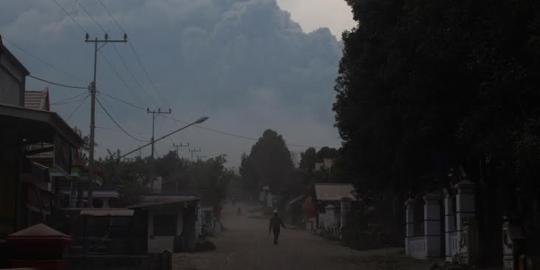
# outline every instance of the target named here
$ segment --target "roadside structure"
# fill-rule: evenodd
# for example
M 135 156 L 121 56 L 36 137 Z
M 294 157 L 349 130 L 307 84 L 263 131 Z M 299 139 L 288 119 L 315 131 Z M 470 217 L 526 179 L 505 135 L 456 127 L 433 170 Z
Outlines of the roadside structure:
M 501 229 L 502 238 L 498 248 L 498 256 L 494 256 L 485 250 L 493 250 L 493 247 L 488 247 L 480 239 L 483 226 L 479 226 L 479 222 L 486 213 L 478 212 L 478 206 L 477 197 L 478 191 L 475 183 L 466 179 L 440 192 L 430 192 L 419 198 L 409 198 L 405 203 L 405 252 L 407 256 L 422 259 L 440 258 L 448 262 L 471 266 L 480 264 L 486 259 L 499 262 L 504 270 L 523 269 L 536 269 L 532 266 L 539 263 L 534 251 L 526 249 L 527 232 L 519 223 L 506 216 L 500 218 L 500 223 L 494 225 Z M 495 235 L 491 237 L 499 237 Z
M 355 190 L 353 184 L 343 183 L 319 183 L 315 185 L 315 199 L 317 203 L 318 215 L 317 228 L 320 233 L 330 236 L 330 237 L 341 238 L 341 231 L 348 221 L 346 219 L 351 207 L 351 202 L 357 200 Z
M 135 210 L 135 217 L 140 220 L 146 220 L 145 236 L 146 238 L 146 251 L 149 253 L 161 253 L 165 251 L 175 252 L 180 251 L 193 250 L 197 242 L 199 234 L 198 229 L 199 197 L 187 195 L 167 195 L 153 194 L 144 196 L 139 204 L 134 205 L 127 207 Z
M 49 194 L 53 193 L 53 184 L 50 177 L 58 171 L 70 173 L 74 152 L 83 142 L 80 136 L 60 117 L 56 113 L 45 110 L 25 107 L 25 79 L 29 72 L 24 66 L 3 44 L 0 37 L 0 124 L 2 128 L 0 135 L 0 145 L 2 149 L 0 156 L 0 239 L 17 230 L 39 222 L 45 222 L 51 214 L 51 207 L 55 199 Z M 49 152 L 53 155 L 50 166 L 44 165 L 34 161 L 29 157 Z

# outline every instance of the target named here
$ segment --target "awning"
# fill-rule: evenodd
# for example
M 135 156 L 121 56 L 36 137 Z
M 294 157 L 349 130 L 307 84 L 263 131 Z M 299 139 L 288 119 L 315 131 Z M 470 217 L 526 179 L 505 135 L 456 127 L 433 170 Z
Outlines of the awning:
M 120 208 L 89 208 L 87 209 L 81 209 L 80 214 L 82 216 L 125 216 L 123 217 L 129 216 L 133 216 L 134 210 L 130 209 Z
M 321 201 L 339 201 L 343 199 L 350 199 L 356 201 L 356 197 L 354 196 L 355 190 L 352 184 L 328 183 L 320 183 L 315 185 L 316 200 Z

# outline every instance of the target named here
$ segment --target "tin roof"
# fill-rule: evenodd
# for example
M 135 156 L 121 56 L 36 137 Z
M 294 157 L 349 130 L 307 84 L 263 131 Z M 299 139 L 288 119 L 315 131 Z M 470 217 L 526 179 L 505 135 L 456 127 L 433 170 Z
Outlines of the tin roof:
M 146 208 L 158 206 L 162 206 L 175 204 L 185 202 L 199 201 L 199 197 L 195 196 L 174 195 L 164 196 L 155 196 L 149 195 L 151 196 L 143 196 L 141 203 L 127 207 L 131 209 L 136 208 Z
M 316 199 L 320 201 L 337 201 L 341 200 L 345 198 L 356 200 L 354 194 L 355 190 L 352 184 L 348 184 L 326 183 L 315 184 Z
M 11 234 L 7 237 L 9 238 L 18 237 L 27 237 L 25 236 L 32 237 L 69 237 L 69 236 L 63 233 L 51 228 L 44 224 L 40 223 Z
M 49 106 L 48 88 L 45 89 L 41 91 L 25 91 L 25 94 L 24 107 L 31 109 L 49 111 L 50 107 Z
M 133 216 L 134 210 L 125 208 L 84 208 L 86 209 L 81 209 L 80 215 L 83 216 Z

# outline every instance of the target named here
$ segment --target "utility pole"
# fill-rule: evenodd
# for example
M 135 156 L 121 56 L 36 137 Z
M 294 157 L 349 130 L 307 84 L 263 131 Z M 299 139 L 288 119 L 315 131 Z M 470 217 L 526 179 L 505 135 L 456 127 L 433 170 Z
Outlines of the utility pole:
M 195 159 L 194 158 L 194 153 L 199 153 L 201 152 L 201 148 L 197 148 L 199 149 L 190 149 L 189 151 L 191 154 L 191 160 Z
M 96 36 L 94 39 L 90 39 L 89 35 L 90 34 L 86 33 L 85 40 L 86 43 L 94 43 L 94 59 L 93 76 L 93 80 L 90 84 L 89 89 L 91 96 L 91 104 L 90 127 L 89 157 L 88 180 L 89 180 L 88 193 L 88 205 L 91 209 L 93 206 L 93 197 L 94 173 L 94 161 L 95 139 L 95 103 L 97 87 L 96 85 L 97 67 L 97 54 L 99 50 L 108 43 L 127 43 L 127 34 L 124 33 L 123 39 L 111 40 L 108 38 L 108 34 L 105 34 L 104 39 L 99 39 Z M 103 44 L 102 46 L 98 47 L 98 44 Z
M 172 145 L 176 152 L 178 157 L 180 157 L 179 152 L 180 154 L 180 149 L 185 147 L 189 147 L 191 145 L 188 143 L 184 144 L 180 143 L 180 144 L 173 143 Z
M 148 107 L 147 109 L 147 113 L 152 114 L 152 129 L 151 148 L 151 157 L 152 161 L 154 159 L 155 145 L 155 139 L 154 141 L 155 135 L 155 118 L 156 114 L 170 114 L 172 113 L 172 109 L 171 111 L 170 107 L 168 111 L 161 111 L 161 109 L 159 107 L 158 110 L 150 110 Z

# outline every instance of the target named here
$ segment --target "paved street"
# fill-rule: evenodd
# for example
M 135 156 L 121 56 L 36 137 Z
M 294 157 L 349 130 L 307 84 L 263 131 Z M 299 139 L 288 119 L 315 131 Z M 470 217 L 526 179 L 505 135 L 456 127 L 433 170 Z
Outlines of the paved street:
M 174 256 L 174 269 L 256 269 L 260 270 L 271 269 L 308 269 L 312 270 L 323 269 L 397 269 L 401 270 L 414 269 L 429 269 L 429 263 L 406 258 L 400 255 L 402 249 L 394 249 L 363 251 L 357 251 L 341 246 L 338 242 L 329 241 L 300 230 L 283 230 L 279 246 L 273 246 L 271 238 L 268 234 L 268 221 L 252 214 L 237 217 L 231 206 L 224 209 L 224 224 L 227 230 L 217 237 L 210 239 L 218 246 L 216 251 L 187 254 L 181 253 Z

